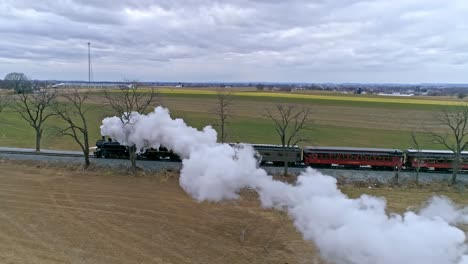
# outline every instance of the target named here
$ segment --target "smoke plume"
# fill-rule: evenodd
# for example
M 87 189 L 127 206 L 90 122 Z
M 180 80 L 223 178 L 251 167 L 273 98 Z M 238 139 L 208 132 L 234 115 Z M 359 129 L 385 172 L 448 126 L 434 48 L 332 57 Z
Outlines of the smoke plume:
M 385 264 L 408 263 L 435 264 L 468 264 L 467 247 L 465 233 L 453 225 L 468 222 L 468 209 L 458 207 L 445 197 L 433 197 L 425 207 L 418 212 L 407 211 L 403 215 L 386 213 L 386 201 L 380 198 L 364 195 L 356 199 L 350 199 L 337 188 L 335 178 L 324 175 L 318 171 L 308 168 L 300 174 L 295 185 L 291 185 L 275 180 L 262 169 L 257 167 L 253 149 L 246 145 L 238 147 L 216 143 L 217 135 L 215 130 L 209 126 L 200 131 L 186 125 L 182 119 L 172 119 L 167 109 L 157 107 L 154 112 L 147 115 L 132 113 L 130 125 L 123 125 L 118 117 L 105 118 L 101 127 L 101 135 L 107 135 L 126 145 L 136 145 L 137 149 L 155 148 L 161 145 L 173 150 L 183 158 L 183 167 L 181 171 L 180 186 L 197 201 L 219 201 L 225 199 L 237 199 L 240 189 L 247 187 L 255 189 L 258 193 L 262 206 L 286 210 L 305 239 L 313 241 L 319 249 L 324 259 L 331 263 L 342 264 Z

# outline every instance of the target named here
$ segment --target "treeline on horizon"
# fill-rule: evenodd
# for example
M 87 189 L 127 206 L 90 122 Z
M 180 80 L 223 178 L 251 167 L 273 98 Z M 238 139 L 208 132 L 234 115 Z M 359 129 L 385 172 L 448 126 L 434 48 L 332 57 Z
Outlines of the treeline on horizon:
M 468 92 L 468 84 L 442 84 L 432 83 L 410 84 L 374 83 L 316 83 L 282 82 L 153 82 L 137 81 L 141 86 L 164 87 L 170 86 L 184 88 L 219 87 L 229 88 L 242 87 L 252 87 L 260 91 L 277 91 L 290 92 L 294 90 L 336 91 L 350 93 L 361 94 L 395 93 L 434 96 L 457 96 L 461 98 L 465 97 Z M 14 83 L 22 82 L 23 89 L 32 90 L 39 89 L 45 86 L 62 87 L 66 88 L 76 86 L 106 87 L 127 85 L 134 82 L 124 81 L 120 82 L 104 81 L 93 81 L 89 82 L 83 81 L 41 80 L 33 80 L 28 78 L 26 74 L 13 72 L 8 74 L 2 79 L 0 79 L 0 89 L 11 89 L 16 90 Z

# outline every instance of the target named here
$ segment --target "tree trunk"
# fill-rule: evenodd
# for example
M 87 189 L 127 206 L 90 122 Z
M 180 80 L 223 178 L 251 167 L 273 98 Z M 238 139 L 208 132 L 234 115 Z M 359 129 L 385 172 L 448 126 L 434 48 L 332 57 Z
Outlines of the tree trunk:
M 393 179 L 394 183 L 394 184 L 398 184 L 399 182 L 399 174 L 398 170 L 395 170 L 394 181 Z
M 394 180 L 394 184 L 399 184 L 399 180 L 400 168 L 401 168 L 399 165 L 398 167 L 394 167 L 394 173 L 395 171 L 393 182 Z
M 283 146 L 283 151 L 284 167 L 284 176 L 287 176 L 288 174 L 288 164 L 286 154 L 286 148 L 287 147 Z
M 415 181 L 418 186 L 419 183 L 419 172 L 420 168 L 419 165 L 416 169 L 416 176 Z
M 221 123 L 221 143 L 224 143 L 225 139 L 224 124 L 224 119 Z
M 84 165 L 84 169 L 88 169 L 90 165 L 89 153 L 89 149 L 87 150 L 85 150 L 84 153 L 85 164 Z
M 456 184 L 457 179 L 457 175 L 458 169 L 454 169 L 451 177 L 450 182 L 452 185 Z
M 457 178 L 457 174 L 459 169 L 460 159 L 460 155 L 457 153 L 454 159 L 453 164 L 453 172 L 451 177 L 450 178 L 450 184 L 452 185 L 456 184 Z
M 40 131 L 36 129 L 36 143 L 35 148 L 36 146 L 36 152 L 40 152 L 41 142 L 41 138 L 42 134 L 41 131 Z
M 88 169 L 90 165 L 89 152 L 89 144 L 88 135 L 86 134 L 84 134 L 84 151 L 83 149 L 85 162 L 84 167 L 84 169 Z
M 134 145 L 129 147 L 129 159 L 130 157 L 132 173 L 135 175 L 137 171 L 136 158 L 136 146 Z

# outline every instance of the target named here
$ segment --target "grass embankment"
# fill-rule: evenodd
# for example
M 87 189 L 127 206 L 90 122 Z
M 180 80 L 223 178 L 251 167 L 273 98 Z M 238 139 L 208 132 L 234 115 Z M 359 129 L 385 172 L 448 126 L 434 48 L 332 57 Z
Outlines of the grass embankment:
M 311 141 L 302 144 L 306 145 L 371 147 L 406 148 L 411 147 L 410 130 L 420 131 L 420 143 L 423 148 L 440 148 L 440 146 L 432 144 L 422 133 L 425 127 L 430 127 L 434 125 L 432 116 L 435 112 L 444 107 L 457 105 L 461 102 L 446 99 L 440 100 L 430 100 L 426 98 L 404 98 L 346 95 L 312 94 L 245 91 L 233 91 L 232 115 L 227 124 L 229 141 L 279 144 L 279 140 L 274 130 L 272 122 L 263 115 L 266 109 L 272 109 L 279 103 L 291 103 L 309 107 L 313 110 L 311 129 L 304 132 Z M 216 90 L 177 89 L 164 88 L 159 90 L 162 105 L 169 108 L 174 117 L 181 117 L 190 125 L 199 128 L 212 123 L 216 129 L 217 117 L 213 112 L 216 106 Z M 0 146 L 25 147 L 34 148 L 34 132 L 16 113 L 1 113 L 0 118 Z M 52 149 L 78 149 L 76 143 L 70 138 L 57 135 L 57 127 L 61 127 L 61 121 L 53 117 L 47 123 L 48 127 L 44 133 L 42 147 Z M 105 99 L 102 93 L 95 91 L 90 102 L 94 107 L 89 116 L 89 125 L 93 143 L 100 137 L 99 128 L 103 117 L 113 115 L 111 111 L 103 105 Z

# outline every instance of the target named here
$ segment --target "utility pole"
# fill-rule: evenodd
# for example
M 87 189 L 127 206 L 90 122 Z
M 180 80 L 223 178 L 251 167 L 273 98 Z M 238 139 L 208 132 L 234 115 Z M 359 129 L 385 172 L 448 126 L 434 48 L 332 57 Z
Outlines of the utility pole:
M 88 44 L 88 86 L 92 85 L 91 84 L 91 62 L 90 51 L 90 47 L 91 43 L 90 42 L 86 43 Z

